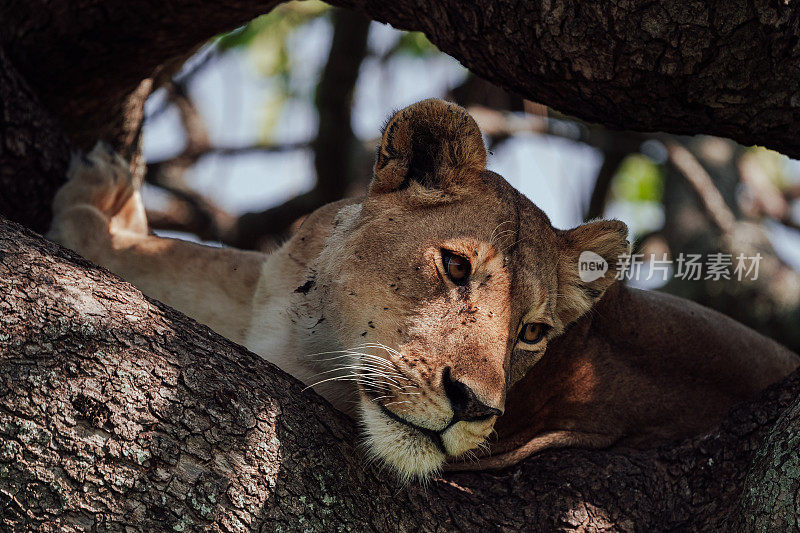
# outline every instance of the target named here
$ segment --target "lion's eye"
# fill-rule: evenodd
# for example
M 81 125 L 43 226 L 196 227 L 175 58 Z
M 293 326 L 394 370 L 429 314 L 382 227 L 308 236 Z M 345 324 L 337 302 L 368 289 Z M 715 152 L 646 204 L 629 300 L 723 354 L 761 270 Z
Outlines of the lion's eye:
M 529 323 L 524 325 L 519 334 L 519 341 L 529 344 L 535 344 L 541 341 L 549 328 L 546 324 L 538 323 Z
M 468 282 L 471 271 L 471 266 L 470 261 L 463 257 L 442 249 L 442 261 L 444 269 L 451 281 L 458 285 L 464 285 Z

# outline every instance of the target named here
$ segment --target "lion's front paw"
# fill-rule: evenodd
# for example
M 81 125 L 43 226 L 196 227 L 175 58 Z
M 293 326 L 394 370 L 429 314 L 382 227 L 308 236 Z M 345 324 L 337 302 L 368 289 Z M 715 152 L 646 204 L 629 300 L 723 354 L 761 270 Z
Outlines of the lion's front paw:
M 122 208 L 135 191 L 135 188 L 128 163 L 107 144 L 100 140 L 89 154 L 73 155 L 67 175 L 68 180 L 56 196 L 54 203 L 54 211 L 56 215 L 61 211 L 82 204 L 94 207 L 110 218 L 114 217 Z
M 122 230 L 132 233 L 147 235 L 147 225 L 145 213 L 140 194 L 130 172 L 128 163 L 107 144 L 99 141 L 88 155 L 80 154 L 73 155 L 67 175 L 68 180 L 57 193 L 53 203 L 53 221 L 48 237 L 92 259 L 97 259 L 110 244 L 110 236 Z

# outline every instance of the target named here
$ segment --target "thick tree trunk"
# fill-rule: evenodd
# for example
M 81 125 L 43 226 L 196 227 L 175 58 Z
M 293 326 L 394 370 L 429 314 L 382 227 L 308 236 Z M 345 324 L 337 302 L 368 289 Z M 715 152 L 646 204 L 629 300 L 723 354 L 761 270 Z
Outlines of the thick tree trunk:
M 800 15 L 793 2 L 729 0 L 603 3 L 555 1 L 525 2 L 482 0 L 471 2 L 404 0 L 333 0 L 333 4 L 348 7 L 400 28 L 423 31 L 441 49 L 457 58 L 474 72 L 522 95 L 578 117 L 625 129 L 714 134 L 733 138 L 745 144 L 761 144 L 795 156 L 800 155 Z M 79 7 L 66 0 L 2 0 L 0 7 L 4 42 L 18 67 L 74 137 L 84 144 L 92 144 L 98 133 L 121 127 L 118 120 L 124 100 L 158 66 L 183 55 L 207 39 L 271 9 L 277 1 L 213 0 L 183 0 L 160 2 L 84 0 Z
M 484 0 L 470 2 L 414 0 L 384 2 L 373 0 L 332 0 L 333 4 L 366 12 L 372 18 L 402 29 L 423 31 L 438 48 L 458 59 L 471 71 L 522 96 L 583 119 L 621 129 L 692 134 L 703 133 L 729 137 L 745 145 L 759 144 L 800 158 L 800 12 L 794 3 L 769 0 L 679 0 L 611 2 Z
M 476 73 L 526 97 L 571 114 L 617 128 L 724 135 L 745 144 L 760 144 L 796 157 L 800 156 L 800 15 L 793 2 L 729 0 L 604 3 L 552 1 L 542 2 L 423 0 L 332 0 L 333 4 L 348 7 L 403 29 L 424 31 L 434 43 Z M 86 0 L 77 5 L 67 0 L 0 0 L 0 44 L 43 104 L 76 145 L 85 149 L 101 137 L 111 141 L 127 156 L 136 153 L 144 99 L 153 84 L 153 78 L 175 69 L 191 50 L 219 32 L 229 30 L 274 7 L 278 0 L 177 0 L 169 2 Z M 62 179 L 64 169 L 48 173 L 50 189 Z M 52 199 L 44 193 L 38 210 L 46 209 Z M 30 223 L 24 216 L 14 219 Z
M 800 454 L 800 397 L 796 397 L 789 407 L 773 427 L 764 444 L 760 447 L 752 464 L 737 508 L 733 517 L 732 524 L 737 531 L 747 532 L 758 531 L 797 531 L 800 527 Z
M 798 470 L 784 467 L 785 447 L 797 439 L 796 405 L 770 430 L 786 406 L 796 401 L 800 376 L 795 374 L 749 405 L 738 406 L 723 425 L 709 435 L 651 451 L 555 451 L 541 454 L 503 473 L 447 475 L 424 486 L 399 486 L 391 473 L 365 464 L 355 425 L 285 373 L 170 308 L 144 297 L 137 289 L 71 253 L 8 221 L 0 221 L 0 528 L 16 531 L 35 529 L 47 531 L 191 529 L 205 527 L 221 531 L 442 530 L 598 530 L 649 531 L 671 529 L 719 530 L 736 521 L 748 530 L 755 509 L 775 524 L 770 508 L 783 509 L 790 520 L 791 503 L 774 476 L 791 487 L 798 483 Z M 754 453 L 770 434 L 749 475 Z
M 69 153 L 68 143 L 49 115 L 42 107 L 35 93 L 11 63 L 4 51 L 0 46 L 0 215 L 23 222 L 42 233 L 46 230 L 52 217 L 51 208 L 52 199 L 63 178 Z

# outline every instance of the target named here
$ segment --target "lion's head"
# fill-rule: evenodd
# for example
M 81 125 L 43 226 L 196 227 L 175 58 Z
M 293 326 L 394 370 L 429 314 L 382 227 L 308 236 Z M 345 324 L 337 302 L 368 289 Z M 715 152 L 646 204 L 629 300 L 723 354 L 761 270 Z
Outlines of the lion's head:
M 545 214 L 498 175 L 485 169 L 487 155 L 477 124 L 461 107 L 439 100 L 425 100 L 395 113 L 384 129 L 368 196 L 339 209 L 324 247 L 313 266 L 322 322 L 315 330 L 320 348 L 335 346 L 344 351 L 321 359 L 324 371 L 345 370 L 357 389 L 357 407 L 371 452 L 406 478 L 421 477 L 439 469 L 449 457 L 461 456 L 482 445 L 504 411 L 507 391 L 541 358 L 550 340 L 593 305 L 613 281 L 613 270 L 595 280 L 583 283 L 578 275 L 577 260 L 582 251 L 591 250 L 613 265 L 618 255 L 627 251 L 627 228 L 619 221 L 593 222 L 568 231 L 554 229 Z

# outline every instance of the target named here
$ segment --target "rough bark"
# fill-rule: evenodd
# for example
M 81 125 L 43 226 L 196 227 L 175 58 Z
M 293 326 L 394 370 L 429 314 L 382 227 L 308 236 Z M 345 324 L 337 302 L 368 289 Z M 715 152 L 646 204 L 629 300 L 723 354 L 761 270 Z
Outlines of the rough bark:
M 462 61 L 473 72 L 533 100 L 586 119 L 625 129 L 687 133 L 701 132 L 730 137 L 745 144 L 761 144 L 800 157 L 800 14 L 793 2 L 732 0 L 648 2 L 644 0 L 611 3 L 553 1 L 520 3 L 509 0 L 480 0 L 472 2 L 405 0 L 386 2 L 374 0 L 333 0 L 333 4 L 348 7 L 400 28 L 423 31 L 440 49 Z M 120 107 L 127 96 L 158 66 L 183 55 L 216 33 L 230 29 L 272 8 L 276 1 L 184 0 L 169 2 L 83 1 L 79 6 L 65 0 L 5 0 L 0 6 L 0 20 L 4 20 L 3 40 L 15 62 L 78 143 L 89 144 L 102 132 L 119 128 Z
M 721 530 L 737 515 L 743 484 L 759 486 L 758 474 L 746 475 L 756 449 L 800 389 L 800 376 L 795 374 L 750 404 L 737 407 L 721 427 L 704 436 L 651 451 L 551 451 L 502 473 L 454 474 L 420 485 L 400 486 L 390 473 L 364 464 L 355 424 L 272 365 L 162 304 L 145 298 L 139 291 L 100 268 L 8 221 L 0 224 L 0 525 L 11 531 L 37 529 L 42 531 L 208 529 L 226 531 L 318 531 L 349 530 L 414 531 L 535 529 L 545 531 L 580 529 L 588 531 Z M 779 422 L 759 456 L 773 464 L 773 442 L 783 442 L 784 424 Z M 789 470 L 782 479 L 797 484 L 797 470 Z M 744 501 L 741 507 L 762 505 Z
M 797 511 L 800 507 L 800 457 L 797 452 L 800 447 L 800 398 L 796 398 L 774 426 L 765 442 L 758 451 L 746 479 L 739 504 L 734 516 L 733 524 L 736 530 L 744 532 L 757 531 L 795 531 L 800 529 L 800 516 Z
M 232 29 L 259 14 L 267 12 L 279 2 L 275 1 L 222 0 L 218 1 L 179 0 L 170 2 L 106 0 L 86 0 L 79 2 L 64 0 L 4 0 L 0 3 L 1 41 L 17 67 L 36 90 L 45 106 L 55 115 L 76 145 L 87 149 L 99 138 L 116 141 L 116 145 L 132 145 L 137 134 L 138 124 L 124 124 L 131 98 L 144 79 L 151 78 L 160 65 L 170 70 L 200 44 L 220 32 Z
M 499 85 L 566 113 L 617 128 L 642 131 L 661 130 L 676 133 L 708 133 L 732 138 L 744 144 L 761 144 L 796 157 L 800 154 L 798 127 L 800 110 L 800 13 L 791 2 L 731 0 L 647 2 L 643 0 L 609 3 L 555 1 L 522 3 L 511 1 L 442 2 L 410 1 L 389 3 L 365 0 L 334 0 L 335 4 L 366 11 L 373 18 L 404 29 L 423 30 L 437 47 L 460 60 L 470 70 Z
M 46 230 L 52 215 L 50 205 L 53 197 L 62 180 L 56 177 L 64 174 L 69 152 L 67 140 L 41 105 L 36 94 L 11 63 L 4 51 L 0 46 L 0 214 L 15 220 L 23 221 L 29 226 L 41 232 Z

